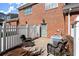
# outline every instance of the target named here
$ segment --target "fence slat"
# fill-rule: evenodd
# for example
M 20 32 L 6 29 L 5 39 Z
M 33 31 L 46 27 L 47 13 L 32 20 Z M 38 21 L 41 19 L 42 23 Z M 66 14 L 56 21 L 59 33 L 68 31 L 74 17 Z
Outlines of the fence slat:
M 3 22 L 3 49 L 5 52 L 6 48 L 6 24 L 7 23 Z
M 0 30 L 0 53 L 1 51 L 1 31 L 2 27 Z

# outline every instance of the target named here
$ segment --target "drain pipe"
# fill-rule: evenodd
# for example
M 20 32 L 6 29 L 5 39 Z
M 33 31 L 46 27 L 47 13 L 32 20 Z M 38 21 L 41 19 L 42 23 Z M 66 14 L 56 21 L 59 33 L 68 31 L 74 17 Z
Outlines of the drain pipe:
M 70 8 L 69 7 L 68 18 L 68 35 L 72 35 L 70 33 L 71 30 L 69 29 L 71 29 L 70 24 L 70 13 L 72 9 Z M 76 46 L 76 40 L 72 40 L 74 41 L 73 47 L 74 45 L 73 52 L 74 57 L 76 54 L 76 48 L 75 50 Z M 76 33 L 75 29 L 74 32 Z M 75 28 L 76 28 L 76 27 L 75 26 Z M 75 33 L 75 35 L 76 35 L 76 34 Z M 74 39 L 75 39 L 75 38 L 74 37 Z
M 68 35 L 70 35 L 70 13 L 72 9 L 70 8 L 69 7 L 68 18 Z

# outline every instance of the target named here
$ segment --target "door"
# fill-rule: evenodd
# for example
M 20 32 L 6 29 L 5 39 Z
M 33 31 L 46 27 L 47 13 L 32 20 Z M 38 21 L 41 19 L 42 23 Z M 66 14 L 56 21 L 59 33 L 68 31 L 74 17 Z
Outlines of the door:
M 47 37 L 47 25 L 45 24 L 43 25 L 41 25 L 41 36 L 43 37 Z

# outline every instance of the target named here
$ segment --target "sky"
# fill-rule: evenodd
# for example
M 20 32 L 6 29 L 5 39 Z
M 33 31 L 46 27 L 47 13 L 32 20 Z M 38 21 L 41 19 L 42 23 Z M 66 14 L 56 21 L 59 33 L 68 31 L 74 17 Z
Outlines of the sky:
M 24 4 L 26 3 L 0 3 L 0 12 L 5 13 L 3 14 L 14 13 L 18 13 L 18 9 L 16 9 Z

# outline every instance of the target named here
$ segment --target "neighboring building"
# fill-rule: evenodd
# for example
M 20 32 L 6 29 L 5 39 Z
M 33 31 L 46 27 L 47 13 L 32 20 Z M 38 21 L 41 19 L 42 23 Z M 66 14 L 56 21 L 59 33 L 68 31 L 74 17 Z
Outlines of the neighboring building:
M 9 19 L 6 21 L 7 25 L 11 25 L 18 26 L 19 20 L 19 18 L 12 18 L 14 19 Z
M 3 13 L 0 13 L 0 19 L 6 19 L 7 17 L 7 15 Z
M 60 3 L 29 3 L 27 4 L 26 4 L 22 6 L 19 8 L 18 7 L 19 13 L 19 25 L 23 25 L 27 24 L 34 25 L 41 25 L 41 36 L 48 37 L 49 37 L 54 34 L 58 31 L 62 32 L 63 34 L 65 29 L 64 28 L 64 22 L 63 9 L 64 4 Z M 45 24 L 41 24 L 44 23 L 45 22 Z
M 8 14 L 7 15 L 7 19 L 11 19 L 19 17 L 18 16 L 18 14 L 10 13 Z
M 0 25 L 2 25 L 3 21 L 7 19 L 7 15 L 3 13 L 0 13 Z
M 9 14 L 0 13 L 0 25 L 4 24 L 3 23 L 3 21 L 5 21 L 13 25 L 17 25 L 16 24 L 18 20 L 18 14 L 9 13 Z
M 6 23 L 7 21 L 8 25 L 18 25 L 18 19 L 19 21 L 18 16 L 18 14 L 10 13 L 8 15 L 7 13 L 7 18 Z

